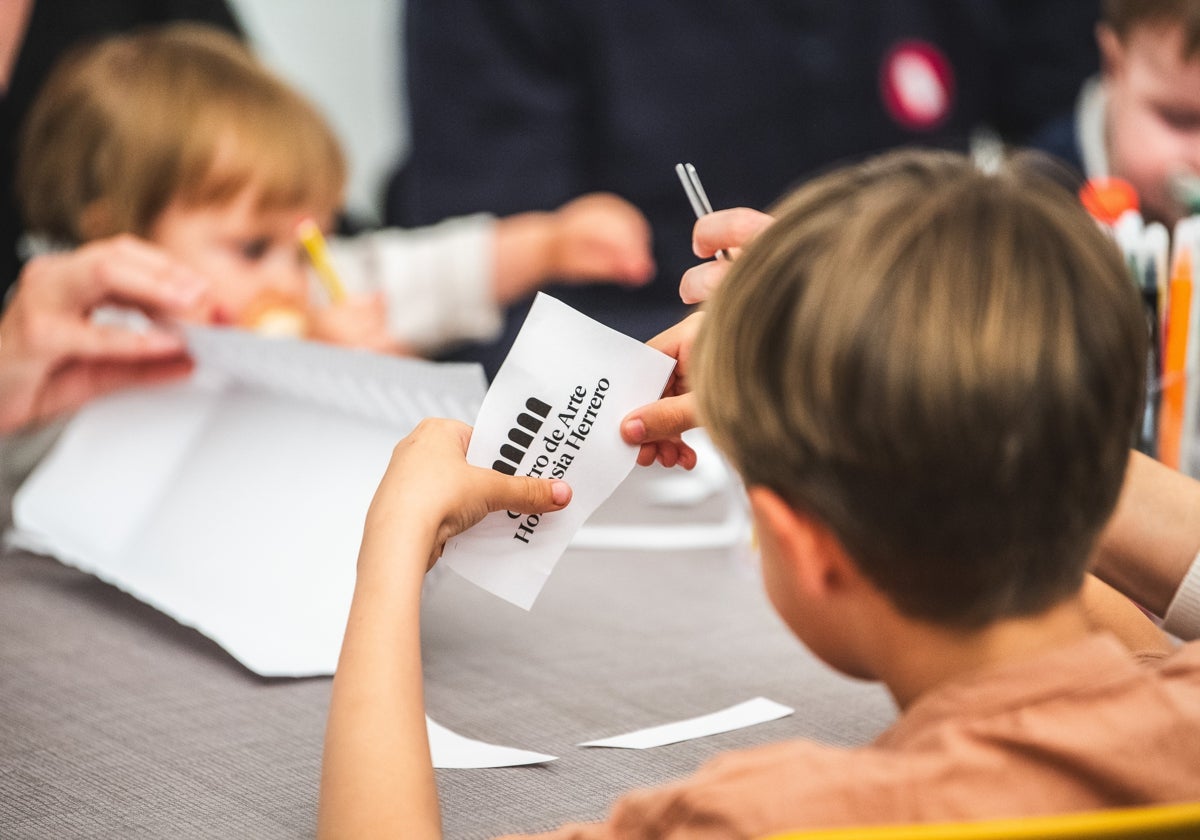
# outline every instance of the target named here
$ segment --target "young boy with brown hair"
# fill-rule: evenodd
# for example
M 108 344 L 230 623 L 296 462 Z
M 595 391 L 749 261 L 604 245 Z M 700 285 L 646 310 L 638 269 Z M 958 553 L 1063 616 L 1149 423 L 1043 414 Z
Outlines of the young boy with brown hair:
M 1200 644 L 1167 655 L 1159 638 L 1143 664 L 1110 634 L 1095 632 L 1081 592 L 1089 556 L 1119 496 L 1143 391 L 1145 332 L 1136 295 L 1115 247 L 1062 188 L 1020 160 L 990 176 L 951 154 L 900 152 L 811 181 L 780 206 L 777 221 L 751 242 L 712 299 L 686 370 L 708 429 L 745 481 L 761 544 L 764 585 L 780 617 L 815 654 L 847 675 L 884 681 L 903 713 L 873 744 L 848 751 L 801 740 L 730 754 L 706 764 L 690 779 L 619 798 L 607 822 L 552 832 L 558 838 L 677 836 L 757 837 L 789 829 L 1031 815 L 1200 798 Z M 356 589 L 330 708 L 319 824 L 322 837 L 438 837 L 441 830 L 423 717 L 418 613 L 421 578 L 448 539 L 492 510 L 543 511 L 562 508 L 571 493 L 563 483 L 504 476 L 465 464 L 468 427 L 431 420 L 399 444 L 367 517 Z
M 1049 129 L 1032 144 L 1071 162 L 1089 178 L 1113 176 L 1129 181 L 1138 195 L 1143 215 L 1169 225 L 1197 209 L 1196 183 L 1200 176 L 1200 5 L 1192 0 L 1104 0 L 1096 34 L 1102 61 L 1102 74 L 1083 86 L 1074 117 Z
M 328 230 L 342 204 L 346 165 L 334 134 L 313 106 L 264 67 L 240 41 L 218 29 L 182 23 L 110 38 L 71 54 L 50 76 L 23 128 L 17 189 L 29 234 L 53 246 L 72 246 L 125 233 L 144 238 L 210 279 L 211 291 L 193 313 L 197 320 L 254 327 L 264 314 L 291 315 L 289 331 L 331 341 L 383 349 L 435 350 L 438 345 L 498 328 L 501 306 L 557 276 L 581 280 L 616 277 L 635 285 L 651 275 L 647 227 L 638 210 L 612 195 L 589 195 L 552 213 L 529 213 L 498 220 L 480 215 L 413 232 L 385 231 L 341 244 L 335 259 L 352 285 L 374 287 L 376 294 L 364 293 L 339 306 L 310 307 L 306 269 L 295 228 L 302 219 L 311 218 Z

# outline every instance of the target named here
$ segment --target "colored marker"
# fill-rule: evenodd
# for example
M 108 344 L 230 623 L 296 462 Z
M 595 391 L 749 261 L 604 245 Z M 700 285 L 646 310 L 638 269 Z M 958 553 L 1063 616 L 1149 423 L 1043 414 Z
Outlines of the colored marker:
M 327 245 L 319 227 L 313 219 L 304 219 L 297 227 L 297 235 L 331 301 L 335 304 L 343 303 L 346 298 L 345 288 L 340 279 L 329 258 Z

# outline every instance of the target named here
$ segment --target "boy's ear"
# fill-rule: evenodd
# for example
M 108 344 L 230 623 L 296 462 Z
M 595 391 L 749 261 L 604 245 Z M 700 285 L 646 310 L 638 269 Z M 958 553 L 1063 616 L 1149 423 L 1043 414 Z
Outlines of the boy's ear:
M 822 521 L 805 511 L 793 508 L 774 491 L 762 486 L 751 486 L 747 492 L 755 520 L 762 532 L 759 536 L 765 550 L 770 551 L 780 571 L 787 575 L 799 592 L 808 598 L 821 598 L 844 589 L 857 570 L 838 538 Z
M 1102 73 L 1107 78 L 1120 75 L 1124 67 L 1124 47 L 1119 36 L 1112 27 L 1104 23 L 1097 23 L 1095 33 L 1101 61 Z

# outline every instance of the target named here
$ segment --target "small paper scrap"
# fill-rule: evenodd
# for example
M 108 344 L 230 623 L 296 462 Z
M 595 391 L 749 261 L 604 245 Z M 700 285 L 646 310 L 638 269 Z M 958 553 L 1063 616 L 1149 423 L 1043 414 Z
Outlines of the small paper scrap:
M 458 734 L 438 724 L 427 716 L 426 721 L 433 766 L 440 769 L 471 769 L 505 767 L 543 763 L 556 760 L 554 756 L 478 741 Z
M 629 473 L 636 462 L 637 449 L 620 439 L 619 422 L 629 411 L 659 398 L 676 361 L 640 342 L 597 323 L 551 297 L 539 293 L 510 352 L 483 400 L 467 453 L 468 462 L 514 475 L 565 479 L 573 489 L 572 501 L 565 509 L 541 515 L 499 510 L 447 543 L 441 562 L 482 588 L 529 610 L 574 534 Z
M 576 746 L 644 749 L 661 746 L 735 730 L 782 718 L 793 713 L 793 709 L 765 698 L 759 697 L 710 714 L 662 725 L 608 738 L 581 743 Z

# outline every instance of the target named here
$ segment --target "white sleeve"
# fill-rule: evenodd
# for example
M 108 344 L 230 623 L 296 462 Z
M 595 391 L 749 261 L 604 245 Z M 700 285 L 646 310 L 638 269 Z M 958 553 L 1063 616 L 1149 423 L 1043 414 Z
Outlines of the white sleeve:
M 385 296 L 389 329 L 397 341 L 426 353 L 456 341 L 495 339 L 503 327 L 503 314 L 493 293 L 493 252 L 494 218 L 485 214 L 451 219 L 429 227 L 407 230 L 389 229 L 331 242 L 331 258 L 351 292 L 381 290 Z
M 1192 640 L 1200 638 L 1200 555 L 1198 555 L 1188 570 L 1165 613 L 1163 626 L 1166 631 L 1184 640 Z

